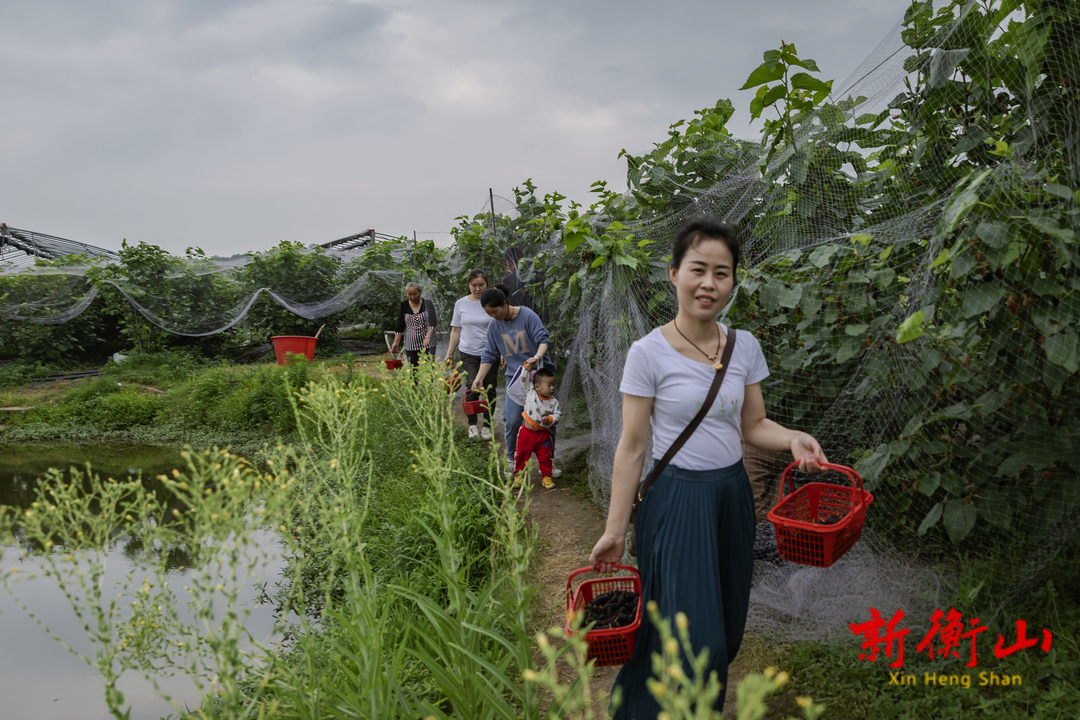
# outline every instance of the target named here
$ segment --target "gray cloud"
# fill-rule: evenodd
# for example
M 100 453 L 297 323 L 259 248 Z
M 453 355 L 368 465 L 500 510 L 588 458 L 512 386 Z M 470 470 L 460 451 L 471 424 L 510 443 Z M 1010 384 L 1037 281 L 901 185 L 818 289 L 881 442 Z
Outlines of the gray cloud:
M 907 4 L 892 0 L 836 0 L 827 4 L 779 0 L 746 3 L 683 0 L 667 3 L 572 0 L 347 2 L 343 0 L 171 0 L 71 2 L 4 3 L 0 9 L 0 200 L 0 220 L 113 248 L 122 237 L 158 243 L 176 252 L 193 243 L 220 254 L 264 248 L 281 239 L 319 242 L 372 226 L 390 233 L 449 230 L 455 216 L 479 211 L 491 186 L 501 195 L 530 176 L 542 187 L 582 199 L 596 178 L 622 186 L 621 148 L 642 153 L 664 137 L 667 125 L 727 96 L 739 108 L 731 127 L 747 135 L 749 93 L 736 91 L 765 51 L 785 39 L 819 62 L 824 76 L 842 80 L 901 16 Z

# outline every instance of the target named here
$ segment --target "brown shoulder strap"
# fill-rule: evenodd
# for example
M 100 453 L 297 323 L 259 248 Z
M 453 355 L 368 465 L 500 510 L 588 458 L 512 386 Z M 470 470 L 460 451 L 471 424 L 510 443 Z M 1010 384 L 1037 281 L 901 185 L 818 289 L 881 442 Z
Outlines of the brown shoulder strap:
M 690 423 L 676 439 L 639 489 L 636 499 L 640 502 L 655 481 L 704 419 L 711 407 L 718 393 L 729 366 L 735 343 L 736 333 L 734 329 L 729 328 L 725 347 L 720 361 L 720 365 L 715 374 L 704 403 Z

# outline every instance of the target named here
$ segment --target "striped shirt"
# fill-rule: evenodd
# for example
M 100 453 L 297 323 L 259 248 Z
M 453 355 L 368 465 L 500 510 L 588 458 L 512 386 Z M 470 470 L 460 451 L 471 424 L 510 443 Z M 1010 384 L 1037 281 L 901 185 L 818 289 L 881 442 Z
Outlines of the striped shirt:
M 396 333 L 404 335 L 404 350 L 413 352 L 428 349 L 434 349 L 435 343 L 433 335 L 431 342 L 425 345 L 424 340 L 428 330 L 436 326 L 436 314 L 433 302 L 429 299 L 422 299 L 419 311 L 414 312 L 408 299 L 402 302 L 399 311 Z

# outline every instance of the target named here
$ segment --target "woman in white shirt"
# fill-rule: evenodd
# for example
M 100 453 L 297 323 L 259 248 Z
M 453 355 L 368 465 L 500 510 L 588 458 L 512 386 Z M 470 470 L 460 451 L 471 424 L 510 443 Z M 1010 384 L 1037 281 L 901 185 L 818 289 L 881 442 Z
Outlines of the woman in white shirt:
M 482 393 L 469 391 L 481 363 L 481 354 L 485 346 L 487 329 L 493 319 L 482 309 L 480 297 L 488 285 L 488 276 L 483 270 L 473 269 L 467 277 L 468 294 L 455 302 L 451 324 L 451 332 L 445 362 L 452 365 L 455 350 L 460 350 L 460 357 L 466 376 L 463 386 L 466 390 L 465 399 L 471 401 L 479 400 Z M 490 419 L 494 414 L 496 402 L 496 373 L 488 373 L 483 384 L 488 407 L 488 426 L 481 418 L 479 431 L 477 425 L 478 418 L 477 414 L 467 415 L 470 438 L 479 436 L 491 440 Z
M 738 331 L 726 376 L 706 417 L 639 502 L 636 517 L 636 552 L 642 580 L 642 603 L 655 600 L 663 617 L 686 613 L 695 653 L 709 648 L 709 672 L 716 671 L 725 688 L 715 703 L 717 712 L 723 709 L 728 666 L 738 651 L 745 627 L 752 573 L 755 512 L 753 493 L 742 463 L 742 441 L 767 450 L 790 451 L 803 469 L 816 470 L 827 460 L 818 442 L 806 433 L 789 430 L 766 418 L 760 383 L 769 373 L 760 345 L 750 333 Z M 711 220 L 699 220 L 686 226 L 675 239 L 669 273 L 679 301 L 676 318 L 631 345 L 622 379 L 623 423 L 613 468 L 611 497 L 605 531 L 591 553 L 590 563 L 606 573 L 622 559 L 632 504 L 639 485 L 652 428 L 653 457 L 659 460 L 702 407 L 729 337 L 727 328 L 715 320 L 732 295 L 740 251 L 736 228 Z M 622 703 L 612 720 L 652 720 L 660 710 L 645 684 L 652 675 L 652 652 L 662 652 L 657 632 L 645 612 L 632 655 L 614 682 L 622 688 Z M 684 656 L 684 670 L 693 672 Z

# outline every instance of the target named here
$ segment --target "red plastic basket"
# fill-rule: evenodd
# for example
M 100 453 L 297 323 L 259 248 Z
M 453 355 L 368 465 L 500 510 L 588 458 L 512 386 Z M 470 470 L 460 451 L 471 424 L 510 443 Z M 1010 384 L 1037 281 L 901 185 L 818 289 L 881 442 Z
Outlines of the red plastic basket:
M 463 410 L 466 415 L 487 414 L 488 412 L 487 400 L 483 396 L 478 400 L 473 401 L 463 400 L 462 405 Z
M 779 502 L 768 514 L 768 519 L 774 523 L 779 557 L 789 561 L 815 567 L 828 567 L 845 554 L 861 536 L 867 507 L 874 499 L 872 494 L 864 490 L 862 479 L 852 468 L 826 462 L 822 467 L 846 475 L 852 482 L 852 486 L 813 482 L 804 485 L 796 490 L 791 472 L 798 463 L 794 462 L 785 469 L 782 477 Z M 841 517 L 834 524 L 822 524 L 831 517 Z M 784 495 L 788 481 L 793 489 L 790 494 Z
M 462 383 L 462 379 L 459 373 L 455 371 L 452 375 L 447 376 L 442 380 L 447 394 L 451 395 L 457 392 L 460 388 Z
M 403 360 L 401 356 L 394 357 L 389 350 L 386 354 L 384 361 L 387 368 L 392 370 L 399 369 L 403 366 Z
M 581 568 L 572 572 L 567 580 L 566 601 L 566 619 L 565 629 L 568 634 L 573 633 L 572 624 L 577 613 L 596 597 L 612 590 L 629 590 L 638 594 L 638 604 L 633 623 L 623 627 L 588 631 L 585 636 L 588 647 L 587 660 L 595 660 L 595 666 L 621 665 L 628 661 L 633 651 L 637 632 L 640 625 L 642 612 L 641 593 L 641 579 L 636 567 L 615 564 L 614 568 L 630 572 L 631 576 L 603 577 L 582 582 L 572 592 L 571 585 L 574 578 L 584 573 L 596 571 L 593 567 Z

